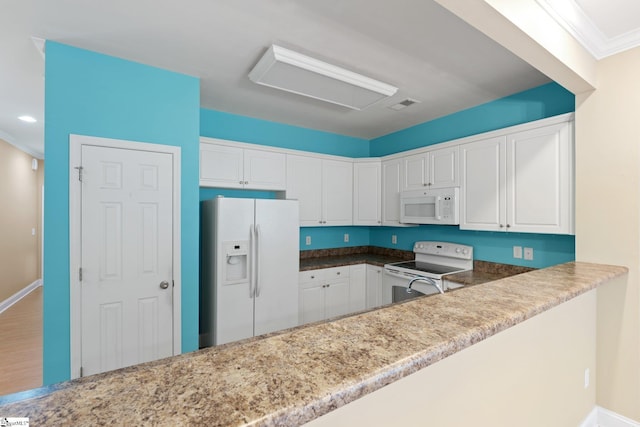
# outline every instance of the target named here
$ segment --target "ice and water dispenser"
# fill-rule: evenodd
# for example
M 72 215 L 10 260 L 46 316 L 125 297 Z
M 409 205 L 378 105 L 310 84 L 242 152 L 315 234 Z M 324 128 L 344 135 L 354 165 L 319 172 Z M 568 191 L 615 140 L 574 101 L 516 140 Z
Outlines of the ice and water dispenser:
M 230 241 L 228 242 L 223 242 L 223 248 L 225 259 L 222 275 L 223 285 L 228 285 L 247 282 L 249 278 L 249 241 Z

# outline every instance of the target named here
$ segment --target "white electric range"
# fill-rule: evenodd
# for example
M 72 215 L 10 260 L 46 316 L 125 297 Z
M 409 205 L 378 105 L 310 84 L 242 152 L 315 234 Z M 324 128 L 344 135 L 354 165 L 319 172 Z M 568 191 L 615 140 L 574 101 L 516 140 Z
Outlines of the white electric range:
M 473 268 L 473 247 L 454 243 L 430 241 L 418 241 L 414 245 L 415 260 L 393 263 L 384 265 L 383 288 L 383 304 L 397 302 L 418 296 L 444 292 L 463 285 L 454 285 L 443 280 L 444 276 L 474 269 Z

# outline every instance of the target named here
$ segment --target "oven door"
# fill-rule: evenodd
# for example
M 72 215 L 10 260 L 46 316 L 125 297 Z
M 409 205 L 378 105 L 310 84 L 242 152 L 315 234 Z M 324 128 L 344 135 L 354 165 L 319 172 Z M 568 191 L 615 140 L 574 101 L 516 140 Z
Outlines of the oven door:
M 422 282 L 416 281 L 412 286 L 411 293 L 407 293 L 408 284 L 413 278 L 422 276 L 408 274 L 394 270 L 390 270 L 385 267 L 382 282 L 382 300 L 383 304 L 387 304 L 424 295 L 429 295 L 439 293 L 436 287 Z M 438 279 L 433 279 L 438 285 L 441 281 Z M 405 298 L 402 298 L 401 293 L 405 293 Z

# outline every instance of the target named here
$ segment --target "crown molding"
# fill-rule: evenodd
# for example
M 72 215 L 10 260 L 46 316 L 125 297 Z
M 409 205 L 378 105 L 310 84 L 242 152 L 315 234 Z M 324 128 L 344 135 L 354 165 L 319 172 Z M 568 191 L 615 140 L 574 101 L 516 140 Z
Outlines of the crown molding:
M 556 1 L 550 0 L 536 0 L 537 3 L 587 49 L 592 56 L 599 60 L 615 54 L 635 47 L 640 45 L 640 28 L 628 32 L 615 37 L 607 37 L 597 26 L 580 6 L 573 0 Z

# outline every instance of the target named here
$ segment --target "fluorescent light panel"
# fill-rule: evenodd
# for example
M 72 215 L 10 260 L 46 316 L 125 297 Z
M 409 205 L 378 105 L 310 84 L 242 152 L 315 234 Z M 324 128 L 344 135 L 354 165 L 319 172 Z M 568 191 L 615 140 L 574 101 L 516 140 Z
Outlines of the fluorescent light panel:
M 273 44 L 255 66 L 249 74 L 249 78 L 255 83 L 279 89 L 343 106 L 357 110 L 361 110 L 379 101 L 395 94 L 398 89 L 393 86 L 290 50 Z

